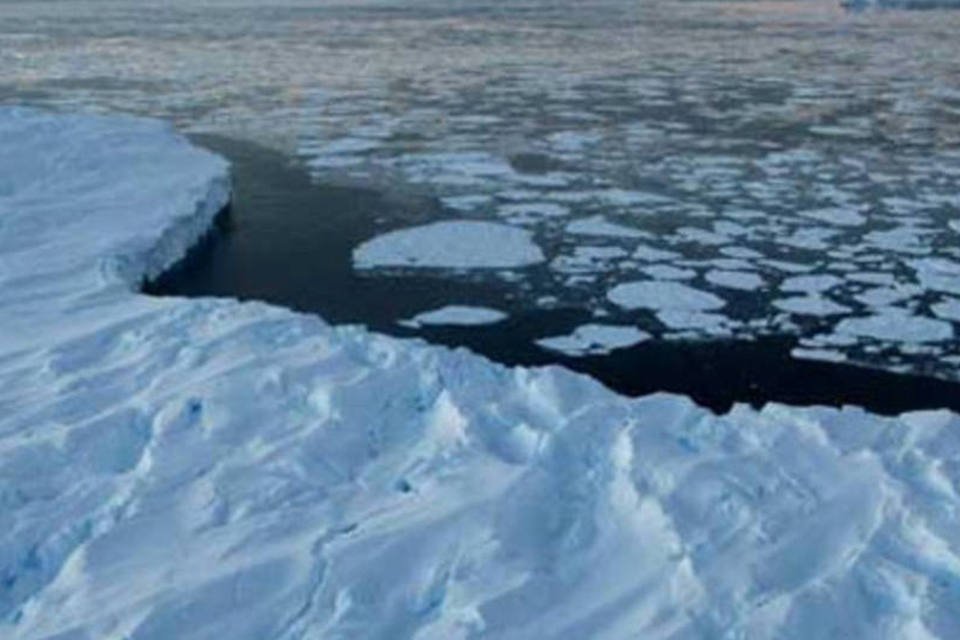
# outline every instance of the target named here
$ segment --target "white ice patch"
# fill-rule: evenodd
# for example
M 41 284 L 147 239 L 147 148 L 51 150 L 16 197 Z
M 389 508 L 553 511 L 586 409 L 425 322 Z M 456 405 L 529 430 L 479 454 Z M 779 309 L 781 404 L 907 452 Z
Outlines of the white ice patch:
M 854 227 L 862 225 L 866 223 L 866 217 L 854 209 L 835 207 L 831 208 L 801 211 L 800 215 L 807 218 L 838 226 L 850 227 Z
M 578 327 L 572 334 L 545 338 L 536 341 L 536 344 L 547 350 L 556 351 L 572 356 L 600 355 L 609 353 L 617 349 L 633 346 L 651 338 L 650 334 L 631 326 L 619 326 L 591 324 Z
M 947 341 L 954 338 L 954 329 L 948 322 L 920 316 L 913 315 L 904 310 L 892 307 L 877 310 L 875 315 L 862 318 L 846 318 L 840 321 L 835 329 L 836 333 L 861 338 L 869 338 L 886 342 L 909 343 L 930 343 Z
M 516 224 L 525 224 L 534 223 L 544 218 L 561 217 L 567 216 L 570 212 L 569 208 L 555 203 L 541 202 L 524 202 L 501 205 L 497 210 L 497 215 Z
M 791 350 L 791 356 L 796 359 L 803 360 L 809 360 L 836 363 L 842 363 L 847 361 L 847 357 L 843 352 L 832 349 L 816 349 L 797 347 Z
M 946 258 L 926 258 L 912 261 L 910 265 L 914 269 L 917 279 L 923 287 L 929 290 L 956 294 L 960 294 L 960 263 Z
M 722 287 L 746 291 L 755 291 L 764 287 L 766 284 L 765 280 L 758 274 L 754 272 L 734 271 L 712 270 L 706 274 L 705 279 L 712 284 Z
M 909 285 L 891 287 L 876 287 L 867 290 L 854 296 L 857 301 L 867 306 L 878 307 L 886 307 L 909 299 L 923 292 L 921 287 Z
M 616 305 L 628 310 L 641 309 L 683 311 L 709 311 L 723 308 L 726 304 L 724 300 L 711 293 L 700 290 L 678 282 L 642 281 L 617 285 L 608 292 L 607 298 Z
M 561 255 L 550 263 L 551 269 L 559 273 L 593 273 L 610 269 L 612 261 L 624 258 L 629 255 L 624 249 L 614 246 L 579 246 L 574 249 L 573 255 Z
M 410 319 L 401 322 L 404 326 L 418 327 L 426 325 L 445 325 L 476 326 L 496 323 L 508 318 L 507 314 L 495 309 L 481 307 L 461 305 L 449 305 L 441 308 L 419 314 Z
M 748 247 L 734 246 L 726 246 L 720 248 L 719 252 L 723 255 L 733 258 L 748 260 L 754 260 L 763 258 L 764 254 Z
M 896 284 L 896 278 L 893 274 L 886 272 L 857 272 L 848 274 L 844 278 L 849 281 L 867 284 L 890 286 Z
M 736 324 L 722 314 L 682 309 L 664 309 L 657 312 L 657 318 L 664 326 L 671 330 L 687 332 L 691 331 L 697 334 L 704 334 L 714 337 L 728 335 Z
M 796 292 L 812 294 L 825 292 L 835 287 L 843 282 L 843 280 L 833 275 L 826 274 L 824 275 L 814 275 L 796 276 L 785 279 L 780 286 L 781 290 L 787 292 Z
M 515 179 L 517 174 L 507 161 L 501 157 L 485 152 L 438 152 L 436 153 L 414 154 L 401 157 L 396 162 L 403 170 L 411 182 L 439 184 L 450 186 L 475 186 L 494 181 Z
M 633 251 L 633 258 L 646 262 L 659 262 L 677 259 L 683 257 L 678 252 L 651 247 L 647 245 L 640 245 Z
M 646 234 L 636 229 L 622 225 L 610 222 L 602 216 L 598 215 L 570 222 L 566 227 L 566 232 L 573 235 L 614 237 L 627 238 L 637 238 L 644 237 Z
M 359 245 L 353 252 L 354 267 L 358 269 L 371 269 L 381 267 L 407 267 L 473 269 L 503 269 L 523 267 L 544 261 L 544 256 L 528 231 L 501 224 L 468 220 L 438 222 L 385 233 Z
M 960 323 L 960 299 L 951 298 L 932 305 L 931 309 L 935 315 L 941 318 L 955 322 Z
M 676 267 L 666 264 L 659 264 L 645 267 L 641 269 L 643 273 L 657 280 L 690 280 L 696 277 L 697 272 L 691 269 Z
M 847 307 L 815 293 L 807 295 L 775 300 L 772 305 L 781 310 L 797 315 L 822 317 L 845 314 L 852 311 Z

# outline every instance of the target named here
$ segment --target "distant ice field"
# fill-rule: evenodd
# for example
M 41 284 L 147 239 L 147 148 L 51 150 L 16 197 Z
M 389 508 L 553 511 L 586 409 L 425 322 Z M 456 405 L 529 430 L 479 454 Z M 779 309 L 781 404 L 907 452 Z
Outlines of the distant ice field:
M 385 213 L 374 233 L 356 242 L 355 266 L 365 277 L 432 277 L 456 281 L 509 283 L 522 309 L 578 307 L 593 312 L 590 324 L 629 325 L 659 340 L 753 339 L 765 335 L 797 335 L 803 355 L 960 380 L 960 75 L 960 15 L 949 11 L 847 13 L 834 2 L 777 3 L 600 2 L 584 7 L 572 2 L 310 2 L 259 7 L 249 3 L 179 1 L 147 9 L 133 2 L 15 3 L 0 5 L 0 102 L 29 102 L 64 108 L 109 109 L 169 117 L 190 131 L 219 133 L 268 144 L 307 166 L 317 184 L 369 185 L 386 193 L 423 195 L 441 205 L 428 221 L 418 211 Z M 682 301 L 711 301 L 708 309 Z

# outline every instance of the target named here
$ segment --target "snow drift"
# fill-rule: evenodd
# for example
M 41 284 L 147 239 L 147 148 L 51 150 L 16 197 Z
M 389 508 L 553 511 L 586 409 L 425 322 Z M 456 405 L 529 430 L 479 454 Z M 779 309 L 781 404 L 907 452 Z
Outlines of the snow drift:
M 0 554 L 0 637 L 24 639 L 563 638 L 960 638 L 960 417 L 944 412 L 915 413 L 888 420 L 854 409 L 741 408 L 717 417 L 678 397 L 621 398 L 588 379 L 557 368 L 508 370 L 472 355 L 343 328 L 262 304 L 219 300 L 151 299 L 136 292 L 137 283 L 174 262 L 202 234 L 229 196 L 227 166 L 156 123 L 131 119 L 53 116 L 26 110 L 0 110 Z

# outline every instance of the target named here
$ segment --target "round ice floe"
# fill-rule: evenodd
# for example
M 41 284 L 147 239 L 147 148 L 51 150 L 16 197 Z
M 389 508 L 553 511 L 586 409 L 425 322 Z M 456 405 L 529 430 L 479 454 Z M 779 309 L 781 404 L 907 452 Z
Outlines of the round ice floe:
M 640 245 L 634 250 L 633 257 L 644 262 L 657 262 L 682 258 L 681 254 L 673 251 L 656 248 L 645 245 Z
M 404 321 L 400 324 L 415 327 L 426 325 L 446 325 L 475 326 L 496 323 L 508 318 L 506 314 L 498 310 L 483 307 L 456 305 L 450 305 L 441 308 L 419 314 L 409 320 Z
M 842 280 L 836 276 L 827 274 L 821 275 L 808 275 L 791 277 L 784 280 L 780 287 L 781 290 L 789 292 L 796 292 L 813 293 L 826 291 L 842 283 Z
M 635 345 L 650 338 L 650 334 L 631 326 L 615 326 L 591 324 L 578 327 L 571 335 L 551 337 L 536 341 L 537 345 L 548 350 L 561 352 L 573 356 L 604 354 L 614 350 Z
M 866 222 L 866 218 L 854 209 L 835 207 L 800 212 L 801 216 L 838 226 L 858 226 L 862 225 Z
M 789 273 L 809 273 L 813 268 L 812 266 L 783 260 L 768 259 L 763 261 L 763 264 L 782 272 Z
M 644 233 L 636 229 L 607 221 L 603 216 L 598 215 L 574 221 L 567 225 L 566 232 L 575 235 L 619 237 L 631 238 L 644 237 Z
M 676 282 L 642 281 L 617 285 L 607 293 L 609 301 L 625 309 L 637 309 L 699 311 L 717 310 L 725 306 L 725 301 L 713 294 Z
M 359 269 L 387 267 L 484 268 L 514 268 L 543 262 L 544 256 L 528 231 L 500 224 L 476 221 L 461 220 L 440 222 L 390 232 L 374 238 L 358 246 L 353 253 L 354 266 Z
M 826 298 L 815 294 L 793 297 L 774 301 L 773 305 L 780 310 L 797 315 L 815 316 L 819 317 L 849 313 L 851 309 Z
M 909 263 L 914 270 L 921 285 L 927 289 L 951 293 L 960 294 L 960 263 L 944 258 L 928 258 L 913 261 Z
M 954 335 L 953 327 L 947 322 L 930 318 L 912 315 L 904 310 L 889 307 L 872 316 L 863 318 L 847 318 L 838 323 L 836 333 L 890 342 L 913 343 L 938 342 L 951 340 Z
M 798 347 L 791 350 L 791 356 L 796 359 L 801 360 L 811 360 L 827 362 L 839 363 L 846 362 L 847 358 L 843 352 L 832 349 L 814 349 Z
M 706 274 L 706 280 L 712 284 L 723 287 L 747 291 L 755 290 L 763 287 L 766 283 L 761 276 L 754 272 L 734 271 L 713 270 Z
M 507 219 L 537 220 L 545 218 L 568 216 L 571 210 L 567 207 L 559 204 L 547 202 L 524 202 L 522 203 L 512 203 L 503 205 L 498 208 L 497 213 L 500 216 Z
M 695 270 L 676 267 L 664 264 L 659 264 L 646 267 L 642 269 L 644 273 L 657 280 L 689 280 L 695 278 L 697 274 Z
M 922 288 L 912 285 L 901 285 L 903 286 L 889 287 L 882 286 L 869 289 L 855 296 L 856 300 L 867 306 L 888 306 L 908 299 L 923 292 Z
M 931 308 L 934 314 L 941 318 L 954 321 L 955 322 L 960 322 L 960 299 L 955 299 L 951 298 L 942 302 L 932 305 Z
M 721 335 L 729 334 L 735 323 L 725 316 L 721 314 L 680 309 L 665 309 L 657 312 L 657 318 L 662 324 L 670 329 L 680 331 L 693 331 L 700 334 Z

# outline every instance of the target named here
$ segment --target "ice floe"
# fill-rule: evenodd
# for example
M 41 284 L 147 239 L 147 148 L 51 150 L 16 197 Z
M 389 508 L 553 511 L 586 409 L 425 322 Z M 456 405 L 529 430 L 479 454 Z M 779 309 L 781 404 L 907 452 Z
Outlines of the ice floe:
M 708 311 L 720 309 L 726 305 L 725 301 L 715 295 L 678 282 L 650 281 L 641 281 L 619 284 L 606 293 L 610 301 L 624 309 L 641 309 L 687 311 Z
M 645 234 L 636 229 L 608 221 L 602 216 L 598 215 L 570 222 L 566 227 L 566 232 L 574 235 L 595 236 L 603 236 L 629 238 L 637 238 L 644 237 Z
M 353 253 L 354 266 L 359 269 L 372 269 L 380 267 L 410 267 L 466 269 L 502 269 L 523 267 L 544 261 L 544 255 L 527 231 L 506 225 L 475 220 L 438 221 L 437 222 L 388 232 L 359 245 Z
M 948 341 L 954 338 L 954 330 L 950 323 L 944 321 L 926 317 L 913 315 L 907 311 L 893 307 L 878 309 L 877 313 L 868 317 L 845 318 L 837 324 L 835 331 L 839 334 L 891 342 L 919 343 Z
M 745 291 L 755 291 L 765 286 L 766 282 L 761 276 L 753 272 L 713 270 L 704 275 L 707 281 L 717 286 Z
M 537 340 L 536 344 L 546 349 L 563 353 L 572 356 L 580 356 L 605 354 L 615 350 L 635 345 L 651 338 L 650 334 L 635 327 L 592 324 L 579 326 L 569 335 L 549 337 Z
M 498 323 L 509 317 L 504 312 L 489 308 L 464 305 L 449 305 L 433 310 L 424 312 L 400 323 L 406 326 L 417 327 L 427 325 L 447 325 L 474 326 Z
M 851 309 L 828 298 L 815 293 L 809 295 L 797 296 L 775 300 L 772 304 L 780 310 L 799 315 L 823 317 L 849 313 Z

